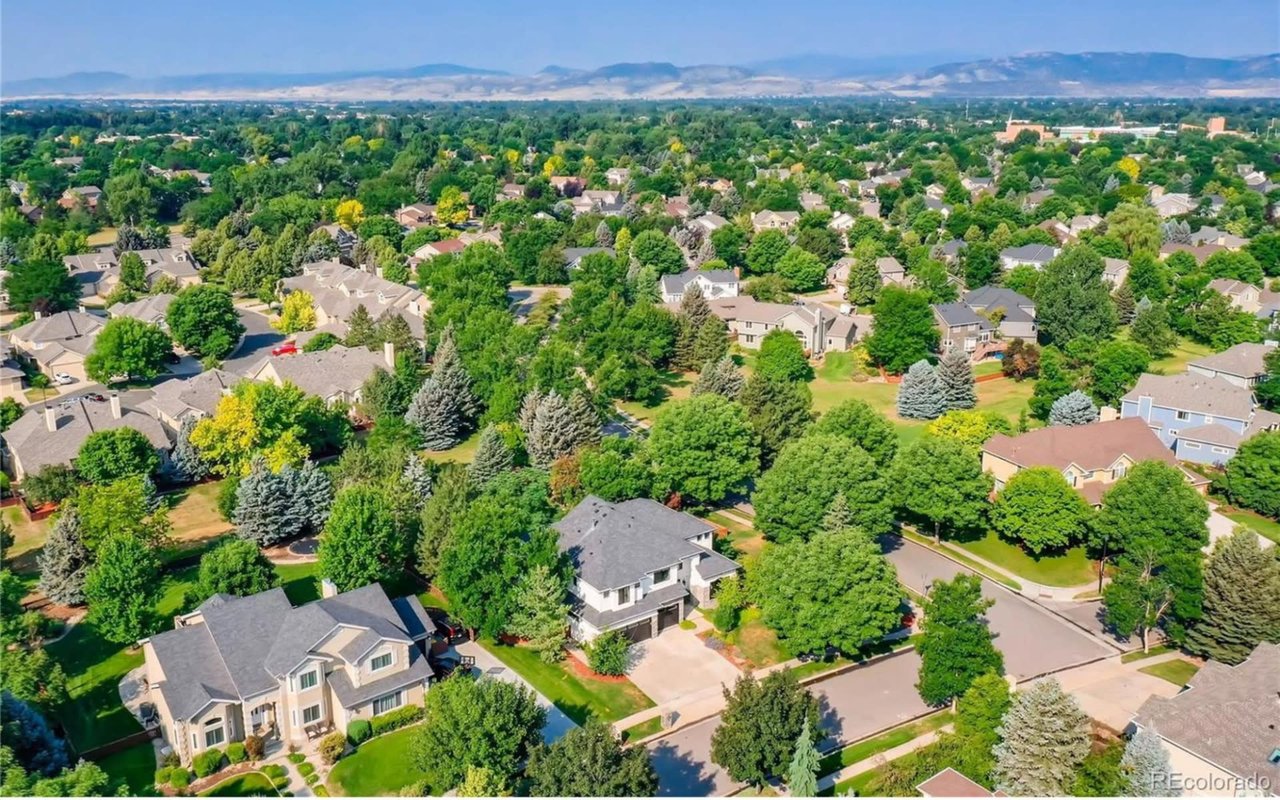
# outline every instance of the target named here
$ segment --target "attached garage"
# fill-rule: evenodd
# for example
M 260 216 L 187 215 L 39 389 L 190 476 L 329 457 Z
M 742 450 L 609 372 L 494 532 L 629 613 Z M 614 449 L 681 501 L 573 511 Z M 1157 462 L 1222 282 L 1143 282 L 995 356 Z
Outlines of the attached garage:
M 627 626 L 621 629 L 623 636 L 633 643 L 637 643 L 650 639 L 654 633 L 654 621 L 651 617 Z
M 678 603 L 659 609 L 657 617 L 657 628 L 659 633 L 668 628 L 679 624 L 681 620 L 681 605 Z

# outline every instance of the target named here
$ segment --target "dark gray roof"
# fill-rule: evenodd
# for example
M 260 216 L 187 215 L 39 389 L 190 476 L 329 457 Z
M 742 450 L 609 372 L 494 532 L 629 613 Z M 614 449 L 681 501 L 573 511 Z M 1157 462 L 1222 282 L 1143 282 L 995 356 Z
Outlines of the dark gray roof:
M 429 616 L 417 596 L 410 595 L 404 597 L 393 599 L 392 604 L 400 618 L 403 629 L 414 640 L 422 639 L 436 633 L 438 629 L 435 622 Z
M 294 608 L 280 588 L 242 598 L 216 594 L 198 608 L 203 620 L 151 637 L 150 642 L 166 678 L 157 685 L 176 719 L 188 719 L 214 700 L 240 701 L 278 688 L 279 678 L 301 664 L 321 641 L 339 626 L 365 629 L 339 651 L 339 655 L 350 662 L 360 658 L 383 640 L 411 644 L 415 637 L 410 628 L 418 632 L 434 630 L 419 618 L 407 626 L 400 607 L 416 615 L 422 608 L 415 598 L 402 598 L 394 604 L 378 583 Z M 394 681 L 406 685 L 425 678 L 431 672 L 424 663 L 413 676 L 397 671 Z M 382 694 L 377 681 L 360 689 Z
M 676 564 L 686 558 L 710 551 L 689 541 L 693 537 L 714 531 L 710 524 L 647 499 L 635 499 L 614 505 L 594 496 L 588 496 L 553 527 L 558 531 L 560 550 L 569 555 L 582 580 L 601 591 L 637 583 L 645 574 Z
M 951 327 L 976 324 L 989 329 L 991 325 L 990 321 L 979 315 L 971 308 L 963 303 L 949 303 L 945 304 L 935 304 L 933 307 L 938 316 L 942 319 L 944 323 Z
M 1280 644 L 1264 643 L 1257 646 L 1247 660 L 1234 667 L 1209 660 L 1191 681 L 1187 689 L 1171 698 L 1151 697 L 1142 704 L 1134 718 L 1135 724 L 1150 728 L 1170 742 L 1241 777 L 1269 781 L 1271 792 L 1280 784 L 1280 764 L 1270 759 L 1280 742 L 1276 728 L 1280 691 Z
M 1055 248 L 1041 244 L 1029 244 L 1024 246 L 1006 248 L 1000 252 L 1000 257 L 1027 263 L 1046 263 L 1055 257 Z
M 676 274 L 662 275 L 661 282 L 663 290 L 668 293 L 681 293 L 691 281 L 700 276 L 704 277 L 713 284 L 738 282 L 738 276 L 732 269 L 703 270 L 692 269 Z
M 1006 288 L 995 286 L 984 286 L 966 293 L 963 298 L 964 304 L 975 310 L 984 310 L 994 308 L 1001 308 L 1005 310 L 1004 319 L 1012 321 L 1024 322 L 1034 320 L 1033 315 L 1024 309 L 1029 308 L 1034 309 L 1034 302 L 1025 296 Z

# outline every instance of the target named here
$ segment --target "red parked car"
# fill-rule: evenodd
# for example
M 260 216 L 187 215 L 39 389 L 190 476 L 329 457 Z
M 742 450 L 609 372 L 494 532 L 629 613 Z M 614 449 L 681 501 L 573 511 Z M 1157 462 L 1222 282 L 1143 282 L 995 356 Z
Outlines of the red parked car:
M 290 355 L 298 353 L 298 349 L 295 343 L 291 342 L 287 342 L 272 349 L 271 354 L 274 356 Z

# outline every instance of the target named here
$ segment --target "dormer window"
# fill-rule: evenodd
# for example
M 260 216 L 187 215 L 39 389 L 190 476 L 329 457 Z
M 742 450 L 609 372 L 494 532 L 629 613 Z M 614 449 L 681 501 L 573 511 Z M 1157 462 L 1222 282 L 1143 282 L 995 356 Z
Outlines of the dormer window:
M 392 653 L 384 653 L 373 658 L 370 662 L 370 671 L 375 672 L 390 667 L 394 662 L 394 658 Z

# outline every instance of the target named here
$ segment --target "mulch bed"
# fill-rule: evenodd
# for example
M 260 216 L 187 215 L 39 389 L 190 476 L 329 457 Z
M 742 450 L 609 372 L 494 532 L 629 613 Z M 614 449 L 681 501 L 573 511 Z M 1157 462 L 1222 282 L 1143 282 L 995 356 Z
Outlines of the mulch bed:
M 611 676 L 598 674 L 591 670 L 590 667 L 572 653 L 566 653 L 565 660 L 572 671 L 581 677 L 596 681 L 607 683 L 624 683 L 629 681 L 628 676 Z

